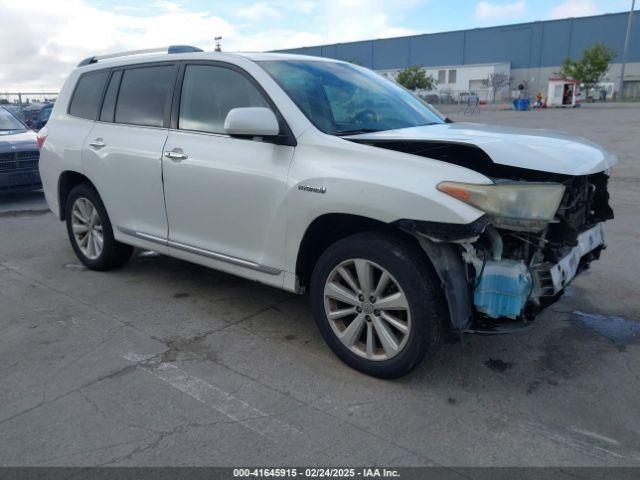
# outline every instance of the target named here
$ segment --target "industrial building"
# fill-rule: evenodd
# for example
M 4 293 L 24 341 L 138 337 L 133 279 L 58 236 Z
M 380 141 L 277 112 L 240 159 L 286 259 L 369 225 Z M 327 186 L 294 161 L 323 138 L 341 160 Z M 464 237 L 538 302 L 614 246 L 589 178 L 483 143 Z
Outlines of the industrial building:
M 439 97 L 457 100 L 471 92 L 486 98 L 489 93 L 482 83 L 492 73 L 506 73 L 512 80 L 499 94 L 504 97 L 513 97 L 521 86 L 525 93 L 533 97 L 538 91 L 547 92 L 548 80 L 559 71 L 563 60 L 568 57 L 578 60 L 585 48 L 597 43 L 602 43 L 614 50 L 617 54 L 602 84 L 610 96 L 617 92 L 629 12 L 580 17 L 447 32 L 288 49 L 279 51 L 333 58 L 353 62 L 391 76 L 410 65 L 422 65 L 438 82 L 436 87 Z M 624 96 L 640 98 L 640 20 L 636 10 L 633 21 L 628 50 L 624 84 Z

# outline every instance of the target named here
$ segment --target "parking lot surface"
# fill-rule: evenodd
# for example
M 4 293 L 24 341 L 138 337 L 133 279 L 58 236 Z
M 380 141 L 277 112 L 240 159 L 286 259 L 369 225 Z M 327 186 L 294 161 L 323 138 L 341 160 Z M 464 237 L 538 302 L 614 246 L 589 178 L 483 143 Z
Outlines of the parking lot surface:
M 598 142 L 620 157 L 609 187 L 616 218 L 605 226 L 608 248 L 592 269 L 576 279 L 564 297 L 537 319 L 528 331 L 506 336 L 465 336 L 462 342 L 447 344 L 409 376 L 393 381 L 375 380 L 347 368 L 325 346 L 313 322 L 306 296 L 301 297 L 149 252 L 141 252 L 123 269 L 106 273 L 88 271 L 75 259 L 63 225 L 47 209 L 40 195 L 0 196 L 0 465 L 213 465 L 218 466 L 277 465 L 493 466 L 640 465 L 640 249 L 640 106 L 602 106 L 568 110 L 485 112 L 465 117 L 459 108 L 449 109 L 453 119 L 563 130 Z

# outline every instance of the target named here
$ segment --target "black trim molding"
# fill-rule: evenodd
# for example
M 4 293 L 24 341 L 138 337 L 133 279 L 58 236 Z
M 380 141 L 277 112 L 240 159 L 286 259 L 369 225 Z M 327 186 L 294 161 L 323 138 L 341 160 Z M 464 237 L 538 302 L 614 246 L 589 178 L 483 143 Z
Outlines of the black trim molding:
M 465 224 L 458 224 L 415 220 L 403 219 L 393 222 L 397 227 L 405 231 L 423 234 L 431 238 L 441 241 L 447 242 L 456 241 L 479 236 L 484 230 L 489 222 L 489 216 L 483 215 L 471 223 Z

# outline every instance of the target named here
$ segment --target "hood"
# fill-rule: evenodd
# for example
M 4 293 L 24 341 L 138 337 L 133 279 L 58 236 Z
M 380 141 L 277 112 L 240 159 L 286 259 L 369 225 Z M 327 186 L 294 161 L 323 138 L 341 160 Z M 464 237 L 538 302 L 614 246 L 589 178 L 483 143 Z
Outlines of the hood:
M 487 125 L 471 123 L 446 123 L 346 136 L 346 139 L 365 142 L 406 141 L 442 142 L 472 146 L 482 149 L 494 163 L 502 165 L 527 169 L 575 176 L 592 174 L 608 169 L 617 162 L 617 158 L 596 144 L 583 138 L 572 137 L 563 133 L 540 129 L 529 129 L 495 125 Z
M 14 130 L 10 131 L 0 131 L 0 152 L 15 151 L 24 151 L 37 149 L 37 134 L 34 132 L 29 130 L 27 131 Z

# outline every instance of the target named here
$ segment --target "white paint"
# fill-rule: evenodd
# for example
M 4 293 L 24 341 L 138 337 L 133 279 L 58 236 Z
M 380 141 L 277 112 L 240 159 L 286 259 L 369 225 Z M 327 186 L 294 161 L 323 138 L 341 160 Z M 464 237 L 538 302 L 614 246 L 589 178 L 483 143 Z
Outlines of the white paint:
M 485 151 L 494 163 L 504 165 L 576 176 L 597 173 L 612 167 L 618 160 L 615 156 L 598 145 L 583 138 L 572 137 L 564 133 L 540 129 L 520 128 L 498 125 L 487 125 L 461 122 L 445 124 L 431 125 L 361 134 L 350 137 L 360 140 L 406 140 L 445 141 L 476 146 Z
M 133 363 L 141 363 L 149 360 L 155 356 L 151 354 L 138 354 L 131 352 L 129 352 L 123 356 L 123 358 Z
M 149 249 L 291 291 L 296 291 L 295 275 L 299 248 L 310 224 L 325 214 L 346 213 L 389 223 L 402 219 L 458 224 L 474 222 L 483 212 L 435 189 L 443 180 L 487 185 L 491 180 L 478 172 L 449 163 L 354 142 L 319 131 L 257 61 L 300 59 L 340 63 L 334 60 L 275 53 L 231 54 L 218 52 L 150 55 L 142 57 L 119 57 L 78 68 L 72 72 L 59 95 L 47 127 L 49 132 L 40 157 L 40 172 L 47 202 L 55 214 L 59 213 L 58 192 L 60 175 L 67 170 L 86 175 L 97 188 L 113 226 L 116 240 L 144 249 Z M 297 140 L 296 148 L 216 134 L 88 121 L 67 114 L 67 106 L 80 74 L 100 69 L 169 60 L 174 61 L 216 61 L 242 68 L 260 84 L 280 111 Z M 435 125 L 382 132 L 369 136 L 376 139 L 449 141 L 480 147 L 495 163 L 570 175 L 584 175 L 604 170 L 615 163 L 615 157 L 591 142 L 545 131 L 460 123 Z M 508 64 L 465 66 L 457 71 L 457 82 L 478 81 L 501 68 L 508 72 Z M 179 162 L 164 157 L 163 151 L 181 148 L 187 157 Z M 325 189 L 325 196 L 297 189 L 299 184 Z M 195 247 L 190 250 L 173 248 L 169 241 Z M 98 138 L 107 145 L 95 150 L 91 143 Z M 254 268 L 256 264 L 278 270 L 279 274 Z M 225 255 L 245 262 L 226 262 Z M 203 250 L 219 255 L 201 255 Z
M 171 363 L 148 361 L 151 356 L 132 353 L 130 351 L 124 358 L 138 364 L 139 368 L 159 379 L 203 404 L 219 412 L 228 418 L 261 435 L 275 442 L 281 442 L 303 434 L 297 428 L 272 416 L 243 400 L 197 377 L 190 374 Z
M 605 460 L 611 457 L 622 459 L 632 459 L 637 460 L 640 456 L 638 451 L 622 449 L 615 440 L 609 439 L 609 447 L 597 445 L 593 442 L 594 439 L 603 440 L 600 435 L 589 432 L 580 431 L 572 428 L 570 431 L 562 431 L 562 427 L 550 426 L 538 422 L 528 421 L 522 421 L 519 427 L 532 434 L 541 436 L 558 444 L 562 445 L 585 455 Z M 509 422 L 513 420 L 505 416 L 504 421 Z M 584 439 L 585 433 L 588 438 Z M 579 437 L 576 433 L 580 433 Z
M 599 440 L 612 445 L 617 445 L 621 444 L 617 440 L 610 438 L 598 433 L 575 428 L 572 428 L 573 431 L 580 434 L 590 437 L 594 439 Z

